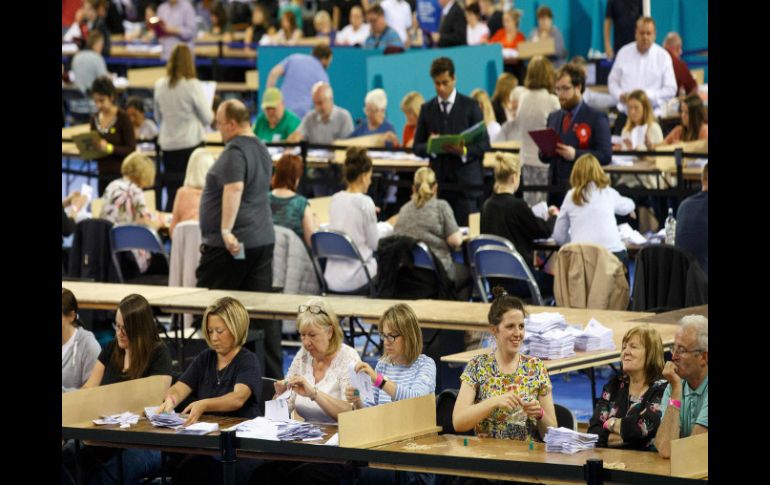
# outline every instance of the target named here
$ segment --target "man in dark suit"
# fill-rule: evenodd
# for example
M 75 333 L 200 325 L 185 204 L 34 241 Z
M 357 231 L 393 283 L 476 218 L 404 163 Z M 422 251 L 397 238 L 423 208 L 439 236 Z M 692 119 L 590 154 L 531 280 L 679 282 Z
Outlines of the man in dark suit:
M 432 37 L 433 41 L 440 47 L 446 47 L 463 45 L 467 45 L 467 24 L 464 9 L 453 0 L 437 0 L 442 8 L 442 13 L 438 33 L 433 32 Z
M 425 157 L 430 156 L 430 167 L 434 170 L 440 191 L 438 196 L 450 203 L 459 225 L 467 225 L 469 213 L 479 211 L 482 194 L 482 164 L 484 152 L 490 148 L 488 135 L 485 129 L 481 141 L 470 146 L 466 146 L 462 143 L 447 147 L 449 153 L 428 155 L 427 144 L 429 138 L 435 135 L 458 134 L 484 119 L 477 102 L 471 98 L 458 93 L 455 87 L 456 81 L 454 64 L 450 58 L 441 57 L 434 60 L 430 69 L 437 95 L 422 105 L 417 123 L 414 141 L 414 152 L 419 156 Z M 455 188 L 449 189 L 441 184 L 457 184 L 477 186 L 469 189 Z
M 687 198 L 679 205 L 675 233 L 675 245 L 688 252 L 697 258 L 702 270 L 708 277 L 708 162 L 703 169 L 701 177 L 702 191 Z
M 575 159 L 587 153 L 591 153 L 598 159 L 601 165 L 607 165 L 611 162 L 612 154 L 611 137 L 607 115 L 592 108 L 582 101 L 582 93 L 585 88 L 585 74 L 581 68 L 571 64 L 566 64 L 557 71 L 555 87 L 562 109 L 548 114 L 547 127 L 555 130 L 563 143 L 557 143 L 555 156 L 547 157 L 540 151 L 539 156 L 541 161 L 550 165 L 550 184 L 562 186 L 559 190 L 549 192 L 548 204 L 560 206 L 569 187 L 569 179 Z

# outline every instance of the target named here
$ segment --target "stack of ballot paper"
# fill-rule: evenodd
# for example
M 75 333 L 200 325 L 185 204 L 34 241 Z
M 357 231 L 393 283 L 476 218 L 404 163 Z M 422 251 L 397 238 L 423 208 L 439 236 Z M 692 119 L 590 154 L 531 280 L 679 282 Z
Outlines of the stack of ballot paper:
M 563 328 L 566 327 L 565 317 L 561 313 L 555 312 L 542 312 L 540 313 L 534 313 L 529 315 L 525 322 L 525 329 L 527 333 L 543 333 L 553 329 Z
M 178 428 L 178 434 L 200 435 L 204 435 L 209 433 L 218 431 L 219 427 L 218 423 L 199 422 L 189 426 L 185 428 Z
M 283 421 L 276 421 L 262 417 L 258 417 L 253 419 L 239 424 L 226 430 L 228 431 L 236 431 L 236 436 L 240 438 L 247 438 L 271 440 L 291 441 L 295 440 L 312 441 L 321 439 L 324 435 L 323 431 L 315 424 L 293 420 Z
M 613 330 L 604 326 L 599 322 L 592 318 L 586 326 L 582 333 L 576 337 L 575 344 L 575 349 L 581 351 L 610 350 L 615 348 L 613 337 Z
M 573 454 L 579 451 L 594 448 L 598 438 L 598 434 L 584 433 L 580 433 L 563 427 L 555 428 L 550 426 L 544 438 L 547 452 L 556 452 L 560 453 Z
M 567 357 L 574 354 L 575 340 L 576 336 L 572 331 L 565 329 L 559 329 L 555 328 L 545 332 L 531 335 L 528 344 L 528 354 L 534 356 L 544 359 L 557 359 Z
M 121 414 L 109 415 L 110 416 L 104 415 L 99 419 L 93 420 L 93 423 L 97 425 L 102 425 L 119 424 L 121 428 L 127 428 L 133 424 L 137 424 L 140 416 L 127 411 Z
M 368 150 L 368 154 L 370 158 L 374 159 L 399 160 L 420 161 L 424 161 L 429 159 L 423 158 L 411 153 L 396 151 Z
M 149 406 L 144 409 L 145 413 L 151 424 L 156 427 L 163 427 L 174 428 L 181 427 L 187 417 L 182 415 L 175 412 L 169 413 L 157 413 L 158 406 Z

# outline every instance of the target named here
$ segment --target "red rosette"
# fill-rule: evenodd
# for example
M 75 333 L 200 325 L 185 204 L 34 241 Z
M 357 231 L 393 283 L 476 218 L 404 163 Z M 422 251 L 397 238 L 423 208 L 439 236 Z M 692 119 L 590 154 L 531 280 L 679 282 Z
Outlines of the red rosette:
M 581 123 L 574 126 L 574 131 L 578 139 L 580 149 L 587 149 L 589 140 L 591 135 L 591 129 L 589 125 L 585 123 Z

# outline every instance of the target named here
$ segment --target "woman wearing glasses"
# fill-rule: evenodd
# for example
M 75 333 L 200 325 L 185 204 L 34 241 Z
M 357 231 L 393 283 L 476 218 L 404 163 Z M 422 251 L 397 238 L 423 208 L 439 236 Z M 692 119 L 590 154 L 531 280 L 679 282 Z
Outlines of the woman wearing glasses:
M 421 353 L 423 345 L 421 332 L 418 320 L 413 310 L 407 304 L 399 303 L 386 310 L 379 321 L 378 330 L 383 337 L 384 347 L 384 354 L 373 370 L 367 362 L 359 362 L 355 367 L 356 372 L 363 370 L 369 375 L 374 386 L 373 401 L 361 401 L 358 390 L 351 386 L 347 387 L 345 393 L 346 400 L 356 409 L 435 393 L 436 379 L 436 366 L 434 360 Z
M 171 359 L 169 351 L 158 335 L 152 310 L 147 300 L 138 294 L 130 294 L 119 303 L 115 318 L 116 339 L 108 344 L 101 352 L 90 376 L 83 388 L 89 388 L 157 375 L 161 375 L 168 380 L 166 386 L 171 385 Z M 88 464 L 86 472 L 89 477 L 88 483 L 116 483 L 118 456 L 118 452 L 113 448 L 86 446 L 82 448 L 83 462 Z M 138 483 L 142 478 L 157 473 L 161 467 L 161 456 L 159 451 L 135 448 L 122 450 L 123 475 L 126 483 Z
M 474 428 L 476 436 L 527 441 L 537 431 L 542 438 L 549 427 L 557 425 L 552 395 L 552 386 L 544 364 L 539 358 L 523 355 L 520 351 L 525 335 L 524 324 L 527 313 L 521 300 L 508 294 L 500 287 L 494 287 L 494 299 L 488 314 L 489 324 L 496 343 L 495 353 L 486 353 L 475 357 L 469 362 L 461 376 L 461 386 L 453 412 L 453 425 L 456 431 L 463 432 Z
M 307 421 L 320 422 L 336 422 L 339 413 L 351 410 L 350 405 L 345 400 L 345 390 L 350 384 L 349 368 L 361 360 L 354 348 L 342 343 L 343 338 L 342 331 L 337 318 L 331 307 L 322 298 L 311 298 L 304 304 L 299 306 L 297 325 L 302 343 L 302 347 L 293 360 L 286 375 L 286 379 L 275 383 L 276 397 L 282 394 L 288 389 L 293 390 L 289 398 L 289 409 L 294 410 Z
M 604 386 L 601 397 L 597 402 L 587 432 L 599 435 L 597 446 L 627 448 L 642 450 L 648 450 L 660 424 L 662 411 L 660 405 L 667 383 L 662 374 L 664 364 L 662 340 L 658 332 L 650 326 L 645 325 L 632 328 L 624 336 L 622 341 L 621 362 L 622 372 L 614 377 Z
M 189 397 L 191 401 L 183 410 L 182 414 L 190 414 L 183 426 L 197 422 L 204 413 L 214 415 L 253 418 L 259 415 L 258 399 L 261 395 L 262 377 L 263 372 L 256 354 L 243 347 L 246 341 L 249 327 L 249 316 L 243 305 L 236 299 L 224 296 L 208 307 L 203 316 L 203 336 L 209 348 L 199 354 L 175 384 L 170 388 L 162 405 L 158 408 L 157 412 L 172 412 L 183 401 Z M 216 483 L 222 475 L 221 462 L 207 456 L 189 455 L 180 460 L 174 471 L 174 483 Z M 248 476 L 256 464 L 250 460 L 239 460 L 235 473 L 239 476 Z
M 142 295 L 132 294 L 127 296 L 119 303 L 115 318 L 116 339 L 109 343 L 101 352 L 90 376 L 82 388 L 88 388 L 156 375 L 168 376 L 168 384 L 171 384 L 171 358 L 169 350 L 159 337 L 150 304 Z

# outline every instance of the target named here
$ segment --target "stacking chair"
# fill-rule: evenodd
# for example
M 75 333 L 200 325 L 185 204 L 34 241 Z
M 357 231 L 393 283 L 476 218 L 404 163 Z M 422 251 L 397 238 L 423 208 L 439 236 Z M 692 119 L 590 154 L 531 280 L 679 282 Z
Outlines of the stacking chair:
M 110 245 L 112 254 L 112 258 L 120 283 L 126 282 L 123 273 L 118 255 L 121 252 L 133 250 L 145 250 L 161 255 L 165 261 L 167 270 L 169 266 L 169 259 L 165 249 L 156 231 L 146 226 L 132 224 L 116 225 L 111 229 L 110 236 Z M 142 275 L 134 279 L 130 282 L 137 283 L 151 284 L 168 286 L 168 274 L 164 275 Z
M 342 231 L 330 230 L 319 230 L 312 234 L 311 239 L 313 261 L 321 276 L 322 288 L 322 295 L 333 294 L 371 296 L 374 287 L 370 273 L 360 253 L 351 238 Z M 363 267 L 367 280 L 366 286 L 361 289 L 351 292 L 335 292 L 329 289 L 324 272 L 325 265 L 321 265 L 321 261 L 329 258 L 347 259 L 358 261 Z M 381 350 L 381 344 L 374 341 L 371 336 L 371 331 L 367 332 L 360 320 L 354 317 L 349 317 L 349 331 L 348 340 L 351 346 L 355 348 L 356 326 L 362 331 L 359 335 L 364 335 L 367 340 L 362 353 L 365 355 L 368 344 L 370 343 Z
M 556 415 L 557 427 L 562 427 L 576 431 L 578 431 L 577 420 L 573 412 L 568 408 L 562 405 L 554 403 L 554 406 Z
M 466 246 L 467 252 L 466 259 L 470 268 L 472 281 L 474 282 L 475 290 L 473 298 L 481 297 L 485 290 L 475 284 L 478 280 L 478 276 L 475 270 L 475 261 L 474 257 L 475 253 L 481 246 L 488 245 L 495 245 L 504 247 L 514 251 L 515 249 L 514 245 L 507 239 L 503 237 L 489 234 L 480 234 L 471 238 Z
M 419 241 L 414 247 L 412 251 L 413 261 L 414 266 L 419 268 L 436 271 L 436 264 L 425 242 Z
M 482 298 L 485 303 L 490 300 L 486 288 L 487 278 L 506 278 L 516 280 L 522 280 L 528 283 L 534 304 L 543 306 L 544 304 L 537 282 L 530 270 L 519 253 L 512 249 L 498 245 L 489 245 L 480 246 L 474 253 L 474 263 L 478 287 Z

